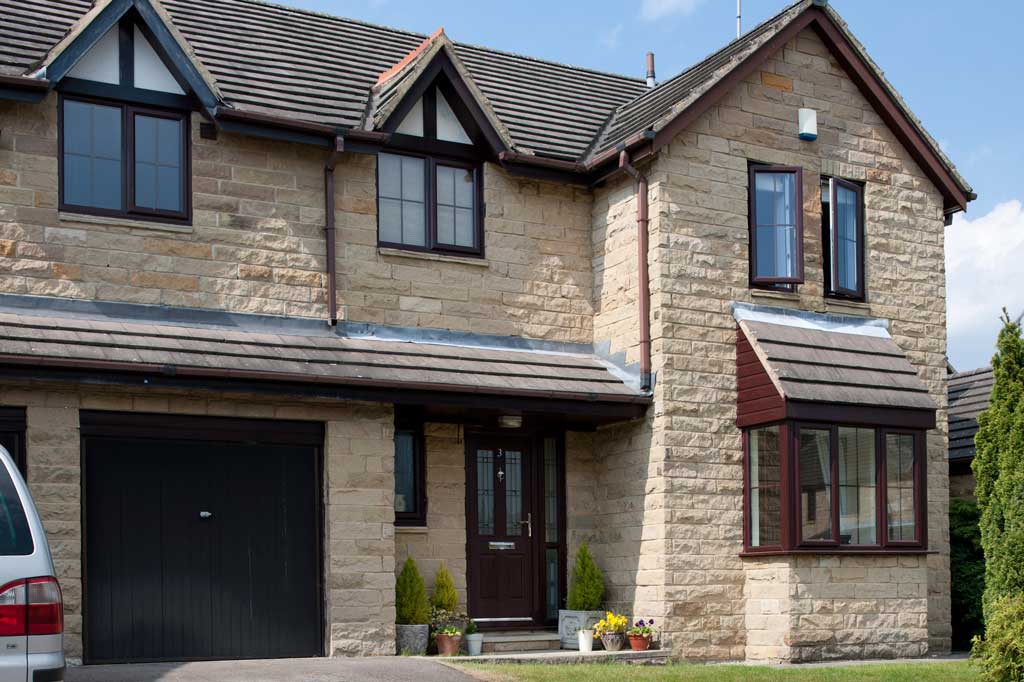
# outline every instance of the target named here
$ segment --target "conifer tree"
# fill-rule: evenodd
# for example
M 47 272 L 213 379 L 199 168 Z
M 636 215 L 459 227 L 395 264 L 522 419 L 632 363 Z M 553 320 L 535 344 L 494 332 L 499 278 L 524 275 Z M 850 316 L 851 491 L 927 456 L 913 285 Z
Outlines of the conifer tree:
M 603 576 L 593 559 L 586 544 L 582 543 L 578 551 L 573 573 L 573 580 L 567 600 L 567 605 L 570 610 L 591 611 L 600 609 L 604 594 Z

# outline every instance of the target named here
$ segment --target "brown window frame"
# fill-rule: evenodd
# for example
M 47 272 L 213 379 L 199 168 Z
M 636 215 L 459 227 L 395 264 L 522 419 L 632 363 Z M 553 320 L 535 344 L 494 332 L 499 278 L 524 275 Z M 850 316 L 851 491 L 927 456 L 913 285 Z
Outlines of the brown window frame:
M 795 285 L 803 284 L 805 280 L 804 259 L 804 244 L 803 195 L 802 187 L 803 183 L 802 168 L 798 166 L 771 165 L 751 163 L 748 169 L 748 212 L 749 248 L 749 279 L 751 287 L 767 288 L 786 291 L 795 291 Z M 756 178 L 758 174 L 781 174 L 784 173 L 795 175 L 794 199 L 796 228 L 796 269 L 792 277 L 780 277 L 762 276 L 757 273 L 757 231 Z
M 106 98 L 60 93 L 58 103 L 58 203 L 60 211 L 96 216 L 186 225 L 190 225 L 192 220 L 192 193 L 190 112 L 176 109 L 146 106 Z M 121 162 L 122 168 L 120 209 L 109 209 L 66 203 L 64 195 L 64 105 L 66 101 L 74 101 L 121 109 Z M 168 211 L 136 207 L 134 194 L 135 184 L 134 160 L 135 156 L 135 116 L 139 114 L 153 117 L 179 120 L 182 126 L 181 211 Z
M 865 223 L 864 186 L 859 183 L 834 176 L 821 176 L 822 181 L 829 180 L 829 213 L 827 217 L 822 203 L 822 222 L 824 290 L 827 297 L 859 301 L 865 300 Z M 833 239 L 832 217 L 836 203 L 837 185 L 856 193 L 857 199 L 856 233 L 857 243 L 856 265 L 857 271 L 857 289 L 850 289 L 837 286 L 833 288 L 833 283 L 838 281 L 838 240 Z
M 743 462 L 743 556 L 791 554 L 876 554 L 927 553 L 926 432 L 922 429 L 907 429 L 843 422 L 818 422 L 788 419 L 746 427 L 742 432 Z M 839 534 L 838 429 L 842 427 L 873 430 L 875 435 L 876 494 L 875 498 L 876 542 L 872 544 L 841 544 Z M 799 433 L 802 428 L 830 431 L 831 508 L 832 540 L 803 541 L 800 534 L 801 504 L 799 474 Z M 780 496 L 780 542 L 772 545 L 751 546 L 752 529 L 750 459 L 750 431 L 779 426 L 781 483 Z M 889 541 L 886 469 L 886 438 L 888 434 L 911 435 L 914 439 L 914 523 L 916 539 L 912 541 Z
M 408 434 L 412 437 L 413 453 L 414 493 L 416 497 L 414 509 L 410 511 L 400 512 L 396 511 L 394 525 L 400 527 L 427 527 L 426 455 L 424 431 L 422 422 L 407 421 L 395 425 L 395 438 L 400 434 Z
M 379 162 L 375 177 L 377 189 L 378 246 L 382 248 L 390 248 L 413 251 L 465 256 L 483 256 L 484 249 L 483 188 L 482 164 L 457 157 L 426 153 L 402 149 L 384 149 L 379 153 L 402 157 L 419 158 L 424 160 L 425 166 L 424 178 L 425 246 L 412 245 L 399 242 L 385 241 L 380 238 L 380 187 Z M 437 166 L 463 169 L 472 173 L 474 188 L 473 226 L 474 244 L 471 248 L 440 242 L 437 237 Z

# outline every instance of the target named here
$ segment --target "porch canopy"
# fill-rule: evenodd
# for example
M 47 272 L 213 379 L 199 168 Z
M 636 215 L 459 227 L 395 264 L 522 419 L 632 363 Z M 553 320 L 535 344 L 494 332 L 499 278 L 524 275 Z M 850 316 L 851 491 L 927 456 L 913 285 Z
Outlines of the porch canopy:
M 586 350 L 582 345 L 533 343 L 527 340 L 446 332 L 349 325 L 331 328 L 321 321 L 150 306 L 7 296 L 0 297 L 0 373 L 31 378 L 55 378 L 152 386 L 195 386 L 218 390 L 240 390 L 395 403 L 418 406 L 426 416 L 465 415 L 467 410 L 555 415 L 582 427 L 641 416 L 650 400 L 622 371 Z
M 852 316 L 819 314 L 736 303 L 732 309 L 739 328 L 737 344 L 738 380 L 737 424 L 740 428 L 786 419 L 799 419 L 834 422 L 839 421 L 913 428 L 934 428 L 937 405 L 930 396 L 928 387 L 889 332 L 886 321 Z

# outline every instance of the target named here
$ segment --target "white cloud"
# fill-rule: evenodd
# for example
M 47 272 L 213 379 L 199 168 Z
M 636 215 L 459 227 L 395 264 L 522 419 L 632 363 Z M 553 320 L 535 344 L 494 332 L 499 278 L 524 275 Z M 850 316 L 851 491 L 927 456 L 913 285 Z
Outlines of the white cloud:
M 704 0 L 643 0 L 641 8 L 641 14 L 644 19 L 650 21 L 657 20 L 672 15 L 687 15 L 693 12 L 699 5 L 703 4 Z
M 999 319 L 1004 306 L 1014 317 L 1024 312 L 1024 208 L 1018 199 L 996 205 L 988 214 L 972 219 L 956 213 L 952 225 L 946 229 L 946 250 L 949 349 L 952 362 L 960 371 L 989 364 L 996 337 L 1001 326 Z
M 602 36 L 601 41 L 604 46 L 611 49 L 617 48 L 620 44 L 620 38 L 625 26 L 621 23 L 614 26 L 610 29 Z

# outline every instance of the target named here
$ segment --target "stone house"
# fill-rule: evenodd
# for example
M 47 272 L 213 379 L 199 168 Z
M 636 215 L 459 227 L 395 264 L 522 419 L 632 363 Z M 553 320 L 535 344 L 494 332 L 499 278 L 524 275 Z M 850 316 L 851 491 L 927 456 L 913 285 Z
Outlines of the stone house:
M 453 573 L 465 608 L 488 630 L 548 631 L 556 625 L 574 552 L 586 541 L 606 577 L 608 608 L 659 621 L 661 645 L 686 659 L 783 661 L 924 655 L 950 646 L 944 224 L 975 196 L 837 15 L 823 0 L 801 0 L 678 76 L 658 82 L 606 74 L 378 26 L 246 0 L 26 0 L 0 7 L 0 429 L 20 459 L 47 528 L 64 594 L 68 656 L 92 662 L 394 653 L 394 572 L 412 555 L 430 582 L 442 561 Z

